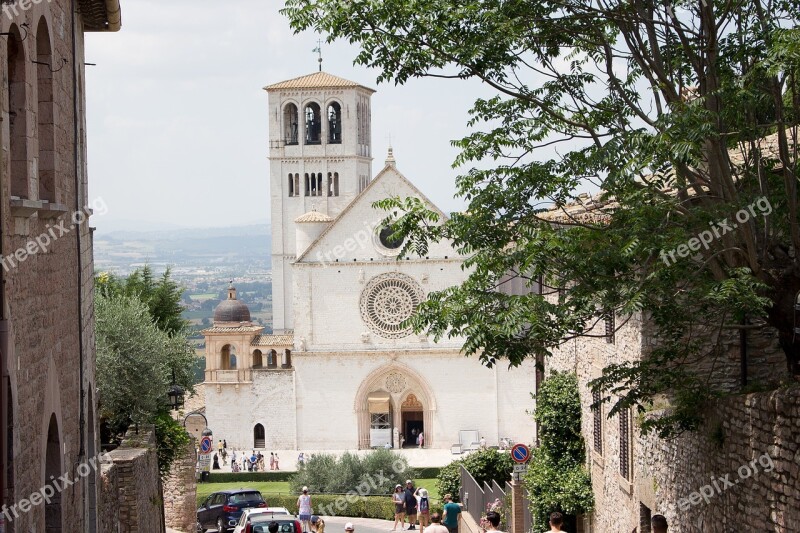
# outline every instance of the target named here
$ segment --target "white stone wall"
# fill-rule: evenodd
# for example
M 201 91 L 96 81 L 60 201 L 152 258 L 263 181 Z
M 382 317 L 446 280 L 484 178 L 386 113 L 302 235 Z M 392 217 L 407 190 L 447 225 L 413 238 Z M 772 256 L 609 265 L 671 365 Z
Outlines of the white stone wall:
M 254 443 L 253 430 L 256 424 L 261 423 L 265 429 L 266 444 L 264 449 L 294 449 L 296 440 L 295 433 L 295 374 L 293 370 L 253 370 L 253 382 L 238 384 L 204 385 L 206 398 L 206 415 L 216 443 L 220 439 L 226 439 L 230 449 L 253 449 Z

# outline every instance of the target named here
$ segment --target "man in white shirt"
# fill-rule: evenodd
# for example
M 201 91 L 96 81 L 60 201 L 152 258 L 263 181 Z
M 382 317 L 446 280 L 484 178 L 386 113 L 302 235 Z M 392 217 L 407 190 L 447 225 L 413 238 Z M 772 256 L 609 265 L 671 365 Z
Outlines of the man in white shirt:
M 431 520 L 432 524 L 425 528 L 426 533 L 449 533 L 448 528 L 441 524 L 441 515 L 438 513 L 431 513 Z

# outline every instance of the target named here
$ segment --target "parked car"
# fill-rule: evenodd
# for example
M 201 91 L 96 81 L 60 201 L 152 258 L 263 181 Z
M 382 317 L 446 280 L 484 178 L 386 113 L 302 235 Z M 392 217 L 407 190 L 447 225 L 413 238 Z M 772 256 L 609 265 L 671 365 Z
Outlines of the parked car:
M 250 508 L 266 508 L 267 504 L 258 490 L 246 488 L 219 491 L 209 495 L 197 510 L 197 527 L 199 532 L 203 532 L 209 529 L 216 528 L 219 533 L 227 533 L 236 525 L 241 516 L 243 509 Z
M 244 529 L 244 533 L 269 533 L 268 526 L 273 520 L 279 524 L 278 533 L 303 533 L 300 521 L 295 518 L 281 518 L 273 517 L 267 514 L 256 514 L 251 517 L 251 519 Z
M 235 528 L 234 528 L 233 533 L 244 533 L 247 525 L 253 519 L 262 520 L 261 516 L 272 518 L 277 516 L 280 519 L 286 520 L 286 518 L 291 514 L 288 509 L 281 507 L 268 507 L 264 508 L 252 508 L 244 509 L 240 518 Z

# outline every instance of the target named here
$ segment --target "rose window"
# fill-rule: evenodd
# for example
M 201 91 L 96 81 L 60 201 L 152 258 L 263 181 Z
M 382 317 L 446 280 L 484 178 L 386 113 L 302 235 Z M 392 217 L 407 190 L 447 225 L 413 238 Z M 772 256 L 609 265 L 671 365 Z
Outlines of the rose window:
M 408 276 L 397 273 L 378 275 L 368 283 L 361 295 L 361 310 L 362 318 L 372 332 L 384 338 L 401 338 L 411 334 L 412 328 L 403 326 L 403 322 L 410 318 L 421 301 L 421 292 L 415 281 Z

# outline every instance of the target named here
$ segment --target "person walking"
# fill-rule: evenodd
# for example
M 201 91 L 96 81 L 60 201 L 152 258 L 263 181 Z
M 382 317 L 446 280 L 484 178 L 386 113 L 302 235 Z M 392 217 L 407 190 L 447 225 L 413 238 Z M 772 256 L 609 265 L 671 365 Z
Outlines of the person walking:
M 398 530 L 398 523 L 400 531 L 404 530 L 405 507 L 405 496 L 401 484 L 396 485 L 395 490 L 392 496 L 392 500 L 395 506 L 395 520 L 392 532 Z
M 491 511 L 487 513 L 486 518 L 488 524 L 487 533 L 505 533 L 497 529 L 500 523 L 501 519 L 499 513 L 495 511 Z
M 419 495 L 419 513 L 420 533 L 424 533 L 426 527 L 430 526 L 430 504 L 427 490 L 423 488 L 419 488 L 416 493 Z
M 431 525 L 427 529 L 429 533 L 449 533 L 448 528 L 441 524 L 442 519 L 440 514 L 435 512 L 431 516 Z
M 562 532 L 563 520 L 563 515 L 559 512 L 554 512 L 550 514 L 549 520 L 549 524 L 551 528 L 550 532 Z
M 461 507 L 458 503 L 453 502 L 451 494 L 445 494 L 444 499 L 445 504 L 443 511 L 443 518 L 442 523 L 448 529 L 449 533 L 458 533 L 458 526 L 459 514 L 462 512 Z
M 270 455 L 270 470 L 275 470 L 275 456 L 273 452 L 271 452 Z
M 668 524 L 666 519 L 662 514 L 652 516 L 651 523 L 652 533 L 668 533 Z
M 275 453 L 275 470 L 279 470 L 279 458 L 277 453 Z
M 424 432 L 422 431 L 420 431 L 417 438 L 417 443 L 419 448 L 424 448 Z
M 226 450 L 227 450 L 227 443 L 225 439 L 223 439 L 223 449 Z
M 409 525 L 409 530 L 415 530 L 416 528 L 418 503 L 416 497 L 416 491 L 411 480 L 410 479 L 406 481 L 405 495 L 406 501 L 406 513 L 408 517 Z
M 303 491 L 299 498 L 297 498 L 297 506 L 300 522 L 303 526 L 303 532 L 311 531 L 311 497 L 308 493 L 308 487 L 303 487 Z

